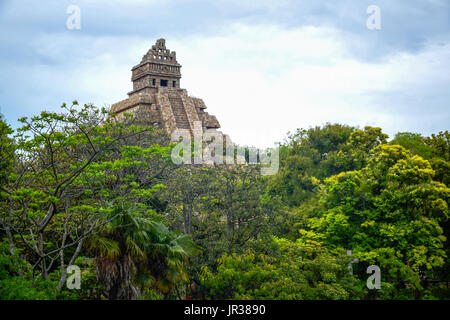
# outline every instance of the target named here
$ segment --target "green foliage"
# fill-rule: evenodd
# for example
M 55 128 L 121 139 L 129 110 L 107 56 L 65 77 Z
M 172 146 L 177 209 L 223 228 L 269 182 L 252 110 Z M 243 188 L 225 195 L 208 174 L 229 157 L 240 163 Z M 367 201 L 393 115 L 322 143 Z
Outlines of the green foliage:
M 271 180 L 269 189 L 271 194 L 281 195 L 283 200 L 290 205 L 299 205 L 313 195 L 320 180 L 327 176 L 347 170 L 347 162 L 338 154 L 349 140 L 351 134 L 355 129 L 351 127 L 335 124 L 328 124 L 323 127 L 317 127 L 307 130 L 299 129 L 293 134 L 289 135 L 288 140 L 280 149 L 280 170 Z
M 257 166 L 246 165 L 222 166 L 176 166 L 169 157 L 174 146 L 166 134 L 153 128 L 136 125 L 133 115 L 128 114 L 120 121 L 106 110 L 89 105 L 79 106 L 75 100 L 70 107 L 64 104 L 61 112 L 42 112 L 34 117 L 19 119 L 23 126 L 13 131 L 0 117 L 0 237 L 5 238 L 0 244 L 0 299 L 184 299 L 188 294 L 195 298 L 220 299 L 443 299 L 449 297 L 448 289 L 438 285 L 426 287 L 423 276 L 435 280 L 450 280 L 449 246 L 450 150 L 450 134 L 446 131 L 426 137 L 413 133 L 398 133 L 390 143 L 380 128 L 368 126 L 362 129 L 336 124 L 295 131 L 280 147 L 280 171 L 274 176 L 261 176 Z M 371 263 L 381 267 L 382 288 L 379 292 L 365 288 L 366 269 Z M 65 286 L 66 268 L 70 263 L 81 267 L 81 290 L 70 290 Z M 356 257 L 360 263 L 354 265 L 354 275 L 349 274 L 347 266 Z M 353 257 L 346 256 L 347 248 L 353 251 Z
M 2 241 L 0 244 L 0 300 L 35 300 L 33 299 L 45 300 L 54 299 L 55 297 L 54 291 L 55 283 L 50 280 L 45 280 L 41 278 L 32 279 L 29 272 L 31 268 L 31 266 L 19 256 L 19 252 L 17 251 L 13 254 L 10 253 L 8 241 Z
M 10 253 L 8 241 L 0 241 L 0 300 L 43 300 L 66 299 L 74 300 L 75 299 L 100 299 L 100 288 L 97 284 L 95 270 L 91 261 L 85 258 L 80 258 L 74 263 L 81 268 L 81 289 L 76 289 L 70 290 L 65 287 L 58 293 L 56 289 L 60 276 L 60 271 L 58 270 L 49 274 L 49 278 L 45 279 L 40 276 L 33 276 L 32 266 L 25 260 L 20 257 L 22 250 L 18 250 L 13 254 Z
M 5 300 L 50 300 L 55 299 L 55 295 L 51 293 L 56 286 L 56 282 L 45 280 L 41 278 L 33 280 L 29 280 L 22 277 L 12 277 L 0 280 L 0 299 Z
M 336 124 L 328 124 L 323 127 L 317 127 L 306 130 L 299 130 L 294 134 L 289 136 L 288 142 L 282 146 L 280 153 L 280 169 L 278 174 L 273 177 L 269 187 L 270 193 L 281 195 L 284 201 L 291 206 L 299 206 L 315 195 L 319 182 L 328 177 L 346 171 L 361 169 L 366 164 L 369 152 L 375 147 L 386 142 L 387 135 L 382 133 L 381 129 L 367 126 L 362 130 Z
M 358 170 L 362 168 L 366 165 L 371 151 L 376 147 L 387 142 L 388 135 L 382 133 L 381 128 L 367 126 L 362 130 L 356 130 L 351 134 L 348 142 L 343 149 L 343 152 L 339 154 L 347 160 L 348 164 L 347 171 L 354 170 Z
M 400 145 L 412 152 L 412 153 L 420 156 L 425 159 L 431 159 L 434 154 L 433 150 L 430 146 L 425 143 L 425 140 L 420 134 L 416 133 L 404 132 L 400 132 L 395 135 L 394 139 L 388 144 L 395 145 Z
M 94 253 L 99 280 L 103 285 L 109 299 L 128 299 L 137 298 L 137 288 L 149 295 L 154 290 L 166 295 L 178 282 L 187 282 L 189 278 L 184 268 L 188 258 L 198 253 L 198 248 L 193 242 L 191 237 L 187 235 L 182 235 L 169 231 L 167 227 L 153 215 L 153 217 L 145 212 L 127 210 L 113 219 L 105 227 L 102 232 L 87 239 L 87 245 L 90 253 Z
M 368 264 L 378 264 L 383 271 L 383 278 L 392 285 L 401 287 L 407 285 L 414 290 L 423 290 L 420 282 L 419 271 L 426 271 L 443 265 L 446 257 L 443 245 L 445 240 L 440 223 L 447 220 L 449 215 L 448 202 L 450 195 L 450 189 L 432 179 L 434 174 L 429 162 L 418 156 L 414 156 L 401 146 L 380 145 L 374 149 L 366 167 L 359 171 L 347 172 L 328 178 L 322 190 L 320 215 L 310 219 L 309 227 L 318 233 L 318 237 L 328 246 L 352 249 L 356 257 Z
M 14 132 L 7 123 L 3 119 L 2 115 L 0 113 L 0 185 L 4 184 L 10 172 L 11 166 L 12 168 L 14 156 L 13 155 L 15 147 L 13 141 L 9 136 Z
M 431 148 L 435 156 L 446 161 L 450 161 L 450 132 L 446 131 L 444 132 L 440 132 L 437 134 L 432 134 L 431 137 L 428 137 L 424 139 L 426 144 Z
M 274 238 L 267 246 L 266 250 L 268 254 L 257 254 L 250 250 L 240 255 L 232 254 L 224 254 L 219 260 L 218 272 L 213 272 L 204 266 L 201 280 L 206 292 L 206 298 L 223 299 L 281 299 L 285 300 L 298 299 L 332 299 L 336 300 L 349 299 L 360 299 L 363 295 L 363 291 L 358 280 L 350 275 L 347 268 L 349 257 L 342 254 L 333 255 L 324 248 L 314 243 L 306 245 L 299 242 L 294 242 L 284 239 Z

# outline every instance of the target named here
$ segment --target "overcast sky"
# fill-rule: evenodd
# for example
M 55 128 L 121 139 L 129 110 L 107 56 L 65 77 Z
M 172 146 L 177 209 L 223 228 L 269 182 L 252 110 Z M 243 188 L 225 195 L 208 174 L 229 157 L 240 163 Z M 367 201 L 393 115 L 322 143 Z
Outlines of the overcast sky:
M 0 111 L 11 125 L 16 126 L 18 117 L 34 115 L 42 110 L 58 110 L 61 103 L 77 100 L 81 103 L 91 102 L 98 106 L 108 106 L 125 98 L 132 87 L 130 68 L 137 64 L 158 38 L 166 38 L 166 47 L 177 52 L 177 59 L 182 65 L 181 87 L 186 88 L 189 94 L 202 98 L 208 107 L 209 113 L 216 115 L 224 131 L 237 143 L 267 147 L 283 140 L 287 132 L 331 122 L 360 126 L 379 126 L 392 137 L 398 131 L 418 132 L 424 135 L 449 129 L 450 73 L 450 0 L 336 0 L 332 1 L 248 0 L 173 1 L 115 0 L 44 0 L 40 1 L 14 0 L 0 0 Z M 366 12 L 368 5 L 377 5 L 381 11 L 381 30 L 369 30 L 365 23 L 370 15 Z M 69 5 L 78 5 L 81 11 L 81 29 L 69 30 L 65 24 L 69 16 L 66 11 Z

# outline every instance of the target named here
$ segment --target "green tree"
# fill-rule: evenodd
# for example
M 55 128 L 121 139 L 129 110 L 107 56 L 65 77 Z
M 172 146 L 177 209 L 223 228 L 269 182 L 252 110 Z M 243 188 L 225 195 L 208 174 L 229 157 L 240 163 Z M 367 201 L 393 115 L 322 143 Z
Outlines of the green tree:
M 414 156 L 402 147 L 397 145 L 380 145 L 373 150 L 367 165 L 360 171 L 345 172 L 327 179 L 322 190 L 320 215 L 311 219 L 309 225 L 311 229 L 317 232 L 314 237 L 333 247 L 352 249 L 354 253 L 363 263 L 380 265 L 386 284 L 385 290 L 391 284 L 393 289 L 412 288 L 418 298 L 422 289 L 419 271 L 430 271 L 444 264 L 446 257 L 443 247 L 445 239 L 440 223 L 447 220 L 449 215 L 448 202 L 450 195 L 450 189 L 443 184 L 433 180 L 434 173 L 428 161 L 418 156 Z M 307 237 L 312 235 L 306 230 L 302 233 Z
M 284 201 L 290 206 L 297 206 L 314 195 L 318 182 L 327 177 L 349 169 L 346 160 L 338 154 L 345 146 L 349 140 L 350 136 L 355 129 L 348 126 L 329 123 L 322 127 L 311 128 L 307 130 L 303 129 L 298 129 L 294 134 L 290 134 L 287 141 L 281 145 L 280 152 L 280 171 L 271 179 L 269 187 L 270 194 L 275 194 L 281 196 Z
M 332 299 L 340 300 L 345 299 L 360 299 L 363 295 L 362 286 L 358 280 L 349 274 L 347 265 L 351 259 L 342 252 L 333 256 L 327 249 L 313 242 L 305 244 L 284 239 L 275 238 L 264 246 L 266 253 L 256 253 L 250 250 L 240 255 L 234 254 L 224 254 L 219 260 L 219 265 L 216 273 L 204 267 L 201 280 L 207 298 L 216 299 L 279 299 L 288 300 L 295 299 L 299 300 Z
M 13 141 L 13 139 L 9 136 L 14 132 L 11 128 L 3 119 L 2 115 L 0 113 L 0 186 L 7 182 L 7 178 L 11 170 L 13 165 L 14 155 L 14 151 L 15 147 Z
M 198 248 L 193 242 L 189 235 L 180 235 L 169 231 L 165 225 L 149 212 L 139 212 L 129 208 L 113 220 L 99 233 L 89 238 L 86 243 L 89 251 L 95 255 L 97 272 L 99 280 L 103 285 L 108 298 L 113 300 L 120 299 L 136 299 L 147 289 L 155 289 L 166 295 L 173 287 L 179 283 L 188 281 L 185 265 L 188 257 L 198 253 Z
M 371 151 L 376 147 L 382 144 L 386 144 L 387 142 L 388 135 L 383 133 L 381 128 L 377 127 L 366 126 L 363 130 L 358 129 L 351 133 L 349 140 L 344 148 L 343 152 L 338 154 L 343 157 L 348 161 L 347 171 L 354 170 L 359 170 L 363 168 L 367 163 Z
M 433 157 L 434 153 L 431 147 L 425 143 L 425 138 L 423 138 L 421 134 L 408 132 L 400 132 L 395 135 L 394 139 L 388 144 L 395 145 L 400 145 L 412 152 L 412 153 L 420 156 L 425 159 L 430 159 Z
M 47 279 L 51 271 L 59 265 L 54 263 L 59 260 L 60 278 L 57 289 L 61 290 L 66 278 L 66 266 L 73 264 L 82 250 L 84 240 L 99 230 L 110 221 L 104 217 L 126 199 L 144 202 L 160 188 L 156 180 L 168 166 L 169 147 L 161 147 L 157 144 L 140 146 L 135 145 L 139 141 L 153 141 L 148 137 L 152 129 L 119 122 L 105 110 L 99 110 L 90 104 L 79 108 L 75 102 L 71 107 L 62 106 L 63 112 L 59 113 L 42 112 L 30 119 L 24 118 L 19 120 L 25 125 L 16 131 L 15 140 L 14 167 L 2 189 L 1 196 L 1 207 L 10 209 L 1 212 L 0 221 L 4 230 L 11 230 L 14 236 L 9 238 L 11 242 L 22 247 L 26 258 L 33 266 L 33 271 L 38 270 L 43 278 Z M 115 218 L 109 215 L 110 220 Z
M 425 138 L 425 143 L 432 148 L 433 152 L 434 153 L 436 157 L 440 158 L 446 161 L 450 161 L 450 132 L 446 131 L 444 132 L 440 132 L 437 134 L 433 134 L 429 137 Z

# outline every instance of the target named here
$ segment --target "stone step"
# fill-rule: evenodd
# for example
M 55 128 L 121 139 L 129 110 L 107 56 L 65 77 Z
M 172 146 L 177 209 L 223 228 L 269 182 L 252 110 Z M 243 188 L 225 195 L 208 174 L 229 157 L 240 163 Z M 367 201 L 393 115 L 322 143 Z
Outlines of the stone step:
M 182 98 L 177 95 L 169 95 L 169 101 L 171 105 L 172 111 L 174 115 L 176 123 L 177 128 L 184 129 L 190 129 L 190 126 L 188 118 L 181 99 Z

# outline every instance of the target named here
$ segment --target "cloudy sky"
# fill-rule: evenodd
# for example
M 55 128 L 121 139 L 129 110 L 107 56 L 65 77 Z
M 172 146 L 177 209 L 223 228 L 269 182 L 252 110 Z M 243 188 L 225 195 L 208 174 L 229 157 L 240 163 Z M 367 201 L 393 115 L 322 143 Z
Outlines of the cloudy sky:
M 165 37 L 167 48 L 177 51 L 177 59 L 183 65 L 181 85 L 188 93 L 204 99 L 210 113 L 216 115 L 222 126 L 222 131 L 229 134 L 235 142 L 262 147 L 272 146 L 274 142 L 283 140 L 287 132 L 331 122 L 360 126 L 379 126 L 392 137 L 398 131 L 420 132 L 424 135 L 450 129 L 450 0 L 307 0 L 248 0 L 170 0 L 99 0 L 95 1 L 79 0 L 0 0 L 0 111 L 11 125 L 16 126 L 18 117 L 34 115 L 44 109 L 57 111 L 61 103 L 76 100 L 105 107 L 126 98 L 126 93 L 132 89 L 130 68 L 137 64 L 156 39 Z M 367 7 L 377 5 L 381 11 L 381 30 L 367 29 Z M 68 17 L 67 7 L 76 4 L 81 11 L 81 29 L 69 30 L 66 24 Z

